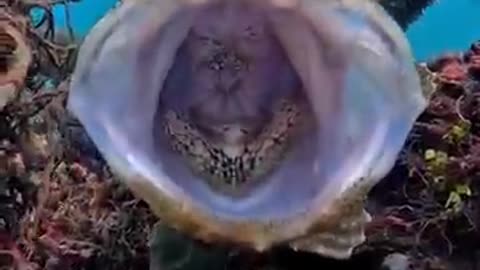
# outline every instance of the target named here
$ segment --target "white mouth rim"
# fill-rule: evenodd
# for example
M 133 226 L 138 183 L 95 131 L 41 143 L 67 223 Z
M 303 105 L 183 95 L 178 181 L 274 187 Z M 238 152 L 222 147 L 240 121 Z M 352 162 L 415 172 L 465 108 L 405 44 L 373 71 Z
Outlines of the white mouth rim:
M 157 190 L 173 200 L 182 197 L 185 205 L 199 205 L 168 178 L 159 179 L 158 175 L 151 173 L 151 162 L 140 156 L 131 152 L 130 142 L 118 137 L 119 133 L 109 115 L 91 108 L 88 102 L 88 96 L 82 96 L 81 91 L 77 90 L 71 93 L 68 106 L 82 121 L 87 131 L 92 137 L 97 146 L 112 166 L 116 167 L 126 180 L 135 182 L 135 175 L 140 174 L 145 179 L 152 179 L 151 183 L 155 185 Z M 378 126 L 377 132 L 371 137 L 370 145 L 378 147 L 370 149 L 370 156 L 366 156 L 362 159 L 364 164 L 371 164 L 377 161 L 384 163 L 376 166 L 377 170 L 364 169 L 371 167 L 366 165 L 357 166 L 358 171 L 342 172 L 334 178 L 343 179 L 344 186 L 339 186 L 332 183 L 326 188 L 326 192 L 333 195 L 327 198 L 336 198 L 360 179 L 367 178 L 369 182 L 379 181 L 382 175 L 386 174 L 393 164 L 395 160 L 391 158 L 385 158 L 385 153 L 382 154 L 382 144 L 377 144 L 378 140 L 384 141 L 390 136 L 393 149 L 400 151 L 399 144 L 406 135 L 407 128 L 416 118 L 425 107 L 424 100 L 417 98 L 408 109 L 408 115 L 400 116 L 399 121 L 405 123 L 402 128 L 404 132 L 393 137 L 388 130 L 390 122 L 386 121 L 384 126 Z M 116 23 L 126 16 L 130 9 L 135 9 L 133 2 L 127 2 L 116 11 L 115 15 L 99 24 L 92 34 L 85 42 L 87 49 L 83 49 L 82 55 L 86 56 L 84 60 L 79 61 L 76 74 L 72 79 L 72 87 L 80 89 L 85 88 L 81 77 L 88 73 L 89 65 L 88 61 L 94 62 L 92 57 L 100 52 L 88 50 L 95 44 L 111 35 Z M 321 195 L 317 195 L 317 199 L 310 207 L 315 208 L 319 205 L 329 205 Z M 233 215 L 229 216 L 227 213 L 223 213 L 221 218 L 234 220 L 239 217 Z M 254 203 L 253 199 L 244 203 Z M 228 203 L 226 199 L 223 203 L 228 207 Z M 171 4 L 177 8 L 179 8 L 178 4 Z M 209 213 L 208 208 L 204 208 L 205 212 Z M 215 216 L 220 213 L 210 213 Z M 395 115 L 391 120 L 395 122 Z M 394 156 L 391 152 L 387 155 Z M 222 204 L 221 199 L 217 203 Z M 405 117 L 409 119 L 406 122 Z M 321 207 L 326 209 L 329 207 Z

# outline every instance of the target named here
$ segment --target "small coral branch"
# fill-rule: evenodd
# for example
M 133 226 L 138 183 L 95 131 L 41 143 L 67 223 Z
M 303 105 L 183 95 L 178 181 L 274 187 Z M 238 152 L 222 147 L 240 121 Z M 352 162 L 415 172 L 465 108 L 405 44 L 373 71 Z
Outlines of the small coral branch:
M 380 4 L 389 12 L 400 25 L 403 29 L 407 29 L 409 25 L 419 18 L 427 7 L 435 2 L 435 0 L 379 0 Z

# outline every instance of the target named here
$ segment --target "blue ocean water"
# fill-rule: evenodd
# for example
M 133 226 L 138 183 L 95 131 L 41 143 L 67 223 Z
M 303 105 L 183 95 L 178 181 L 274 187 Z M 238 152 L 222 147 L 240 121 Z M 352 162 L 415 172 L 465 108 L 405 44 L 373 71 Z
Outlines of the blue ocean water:
M 438 0 L 437 4 L 427 9 L 423 17 L 412 25 L 410 27 L 407 32 L 407 36 L 411 42 L 415 57 L 419 60 L 424 60 L 443 53 L 448 52 L 465 50 L 472 42 L 480 39 L 480 0 Z M 116 0 L 83 0 L 79 3 L 70 4 L 71 21 L 74 26 L 76 34 L 80 36 L 85 35 L 89 30 L 116 2 Z M 62 7 L 57 7 L 55 12 L 57 23 L 60 27 L 65 25 L 65 13 Z
M 437 4 L 427 9 L 424 15 L 420 19 L 410 26 L 407 32 L 407 36 L 410 41 L 416 57 L 421 60 L 426 59 L 445 52 L 456 51 L 463 51 L 473 42 L 480 39 L 480 0 L 438 0 Z

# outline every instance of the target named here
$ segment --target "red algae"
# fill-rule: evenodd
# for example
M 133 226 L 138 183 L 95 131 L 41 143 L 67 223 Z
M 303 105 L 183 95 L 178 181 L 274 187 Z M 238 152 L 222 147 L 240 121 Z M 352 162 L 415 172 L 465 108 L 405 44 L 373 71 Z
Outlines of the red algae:
M 407 250 L 411 256 L 418 259 L 420 269 L 431 269 L 424 264 L 434 257 L 438 269 L 471 269 L 476 262 L 475 256 L 467 258 L 471 254 L 478 252 L 478 242 L 480 238 L 477 228 L 480 221 L 480 202 L 476 196 L 480 187 L 478 180 L 480 175 L 480 131 L 479 127 L 480 93 L 480 79 L 475 75 L 480 43 L 476 42 L 464 53 L 444 55 L 426 64 L 436 81 L 436 90 L 432 96 L 428 107 L 418 120 L 415 128 L 412 132 L 410 141 L 405 145 L 404 153 L 393 171 L 372 193 L 370 197 L 376 209 L 380 209 L 372 224 L 376 224 L 369 237 L 369 248 L 377 248 L 380 242 L 386 249 Z M 383 229 L 375 220 L 385 225 Z M 377 206 L 380 201 L 382 206 Z

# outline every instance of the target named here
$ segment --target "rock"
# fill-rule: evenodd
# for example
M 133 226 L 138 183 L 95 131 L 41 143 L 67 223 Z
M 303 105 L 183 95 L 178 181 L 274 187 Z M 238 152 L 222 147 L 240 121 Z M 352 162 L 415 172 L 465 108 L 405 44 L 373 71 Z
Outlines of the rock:
M 403 254 L 397 253 L 393 253 L 387 256 L 386 256 L 381 266 L 381 270 L 409 270 L 410 268 L 410 261 L 409 257 Z

